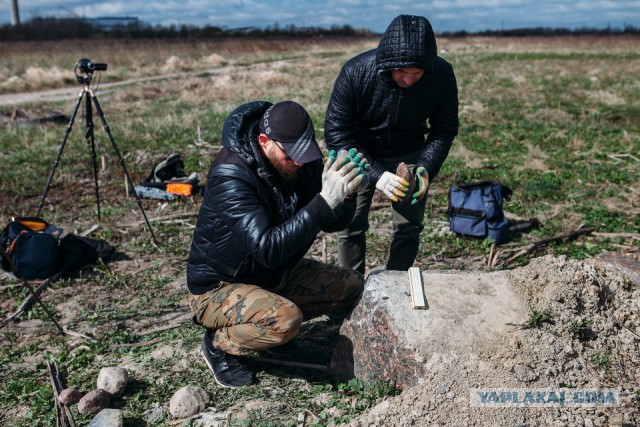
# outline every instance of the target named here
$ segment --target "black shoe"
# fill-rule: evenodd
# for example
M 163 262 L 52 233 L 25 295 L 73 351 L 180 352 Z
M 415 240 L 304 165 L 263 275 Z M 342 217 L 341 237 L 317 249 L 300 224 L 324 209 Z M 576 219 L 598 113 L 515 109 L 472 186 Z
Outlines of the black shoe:
M 210 336 L 213 332 L 207 331 L 204 336 L 201 348 L 201 352 L 217 383 L 223 387 L 236 388 L 253 385 L 259 383 L 253 372 L 249 370 L 240 362 L 236 356 L 226 353 L 219 349 L 214 348 Z

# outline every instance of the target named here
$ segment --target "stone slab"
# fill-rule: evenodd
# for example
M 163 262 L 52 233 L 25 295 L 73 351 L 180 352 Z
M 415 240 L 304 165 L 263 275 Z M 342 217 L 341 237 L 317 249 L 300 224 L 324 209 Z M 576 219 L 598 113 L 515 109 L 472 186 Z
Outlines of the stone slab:
M 338 341 L 331 360 L 331 369 L 341 380 L 354 376 L 368 383 L 376 379 L 393 381 L 401 389 L 421 383 L 425 373 L 425 367 L 434 355 L 478 353 L 483 348 L 489 349 L 506 336 L 511 327 L 507 323 L 522 323 L 527 317 L 528 309 L 510 281 L 508 272 L 455 272 L 427 271 L 422 273 L 427 306 L 425 310 L 413 310 L 412 305 L 408 272 L 383 271 L 368 277 L 362 299 L 351 315 L 341 327 Z

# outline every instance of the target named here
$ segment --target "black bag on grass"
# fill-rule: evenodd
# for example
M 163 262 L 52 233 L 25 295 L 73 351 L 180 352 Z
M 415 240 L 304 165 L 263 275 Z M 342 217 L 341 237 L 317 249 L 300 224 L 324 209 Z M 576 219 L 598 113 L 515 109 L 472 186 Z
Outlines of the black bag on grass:
M 0 235 L 0 239 L 3 249 L 11 259 L 13 263 L 13 268 L 8 260 L 2 257 L 2 268 L 13 273 L 16 277 L 28 280 L 50 277 L 56 273 L 57 262 L 58 258 L 59 239 L 63 231 L 39 218 L 31 217 L 19 217 L 13 219 L 4 229 Z
M 512 193 L 510 188 L 495 181 L 489 180 L 480 182 L 466 183 L 458 183 L 451 186 L 448 195 L 448 217 L 451 231 L 461 236 L 480 239 L 491 238 L 498 244 L 508 241 L 509 237 L 508 223 L 503 211 L 503 199 L 509 200 Z
M 12 273 L 18 278 L 27 280 L 44 279 L 69 273 L 95 261 L 99 258 L 105 259 L 114 253 L 115 249 L 103 240 L 97 240 L 75 235 L 70 233 L 62 237 L 62 229 L 48 223 L 42 219 L 34 217 L 16 217 L 5 227 L 0 235 L 0 243 L 11 262 L 2 256 L 1 265 L 2 269 Z
M 68 274 L 100 259 L 105 260 L 115 253 L 115 248 L 103 240 L 90 238 L 69 233 L 60 240 L 59 255 L 57 269 L 60 274 Z
M 159 183 L 168 181 L 174 178 L 179 178 L 186 177 L 186 174 L 184 170 L 184 162 L 179 153 L 171 154 L 161 161 L 155 164 L 152 171 L 145 181 L 151 183 Z

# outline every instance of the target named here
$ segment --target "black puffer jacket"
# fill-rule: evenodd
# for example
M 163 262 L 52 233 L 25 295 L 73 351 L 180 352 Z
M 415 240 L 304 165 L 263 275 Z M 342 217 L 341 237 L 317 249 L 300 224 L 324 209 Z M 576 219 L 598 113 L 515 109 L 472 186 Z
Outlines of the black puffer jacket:
M 372 166 L 371 179 L 374 184 L 385 170 L 376 160 L 411 153 L 422 149 L 418 164 L 425 167 L 431 180 L 436 176 L 448 154 L 459 127 L 457 85 L 452 66 L 437 55 L 435 35 L 428 21 L 422 17 L 402 15 L 392 21 L 381 39 L 378 48 L 363 53 L 349 60 L 343 67 L 335 83 L 326 114 L 325 123 L 325 138 L 328 148 L 337 150 L 354 147 L 363 152 Z M 410 87 L 404 89 L 395 84 L 390 75 L 392 69 L 418 67 L 426 70 L 422 78 Z
M 194 234 L 187 269 L 187 282 L 190 293 L 201 294 L 216 287 L 219 281 L 255 284 L 268 289 L 277 285 L 286 270 L 296 264 L 304 255 L 321 230 L 330 231 L 341 228 L 350 218 L 336 223 L 340 208 L 334 212 L 320 195 L 323 163 L 319 160 L 304 165 L 301 169 L 301 178 L 295 189 L 287 190 L 262 157 L 257 144 L 257 122 L 271 103 L 259 101 L 240 106 L 230 114 L 225 123 L 222 136 L 223 148 L 215 159 L 209 172 L 207 185 Z

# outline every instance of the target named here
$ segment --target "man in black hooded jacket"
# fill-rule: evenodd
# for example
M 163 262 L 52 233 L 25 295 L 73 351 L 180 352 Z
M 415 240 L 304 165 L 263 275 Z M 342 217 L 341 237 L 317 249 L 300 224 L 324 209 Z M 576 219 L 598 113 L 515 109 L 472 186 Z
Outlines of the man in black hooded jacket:
M 413 264 L 419 248 L 419 236 L 422 230 L 427 189 L 439 171 L 458 132 L 458 103 L 456 79 L 451 64 L 438 56 L 434 32 L 428 20 L 419 16 L 400 15 L 391 22 L 381 39 L 377 48 L 357 55 L 345 64 L 335 82 L 325 118 L 325 138 L 328 148 L 336 150 L 353 146 L 366 157 L 371 167 L 370 185 L 358 194 L 356 212 L 352 222 L 338 234 L 338 260 L 341 265 L 365 273 L 365 233 L 368 228 L 368 216 L 375 188 L 392 200 L 394 235 L 390 246 L 386 268 L 392 270 L 406 270 Z M 400 162 L 408 164 L 416 182 L 416 193 L 408 194 L 409 181 L 395 174 Z
M 350 221 L 348 203 L 355 204 L 355 198 L 346 199 L 360 188 L 369 165 L 356 151 L 347 163 L 331 155 L 323 167 L 322 154 L 315 139 L 312 121 L 303 107 L 291 100 L 274 104 L 261 101 L 242 105 L 232 112 L 225 121 L 222 138 L 223 147 L 212 164 L 193 238 L 187 269 L 187 285 L 190 292 L 189 304 L 196 321 L 207 329 L 200 349 L 217 382 L 224 387 L 239 387 L 254 384 L 257 380 L 236 356 L 242 356 L 285 344 L 297 334 L 303 320 L 326 314 L 338 320 L 346 317 L 357 302 L 363 290 L 363 277 L 359 272 L 303 258 L 320 231 L 332 232 L 343 227 Z

